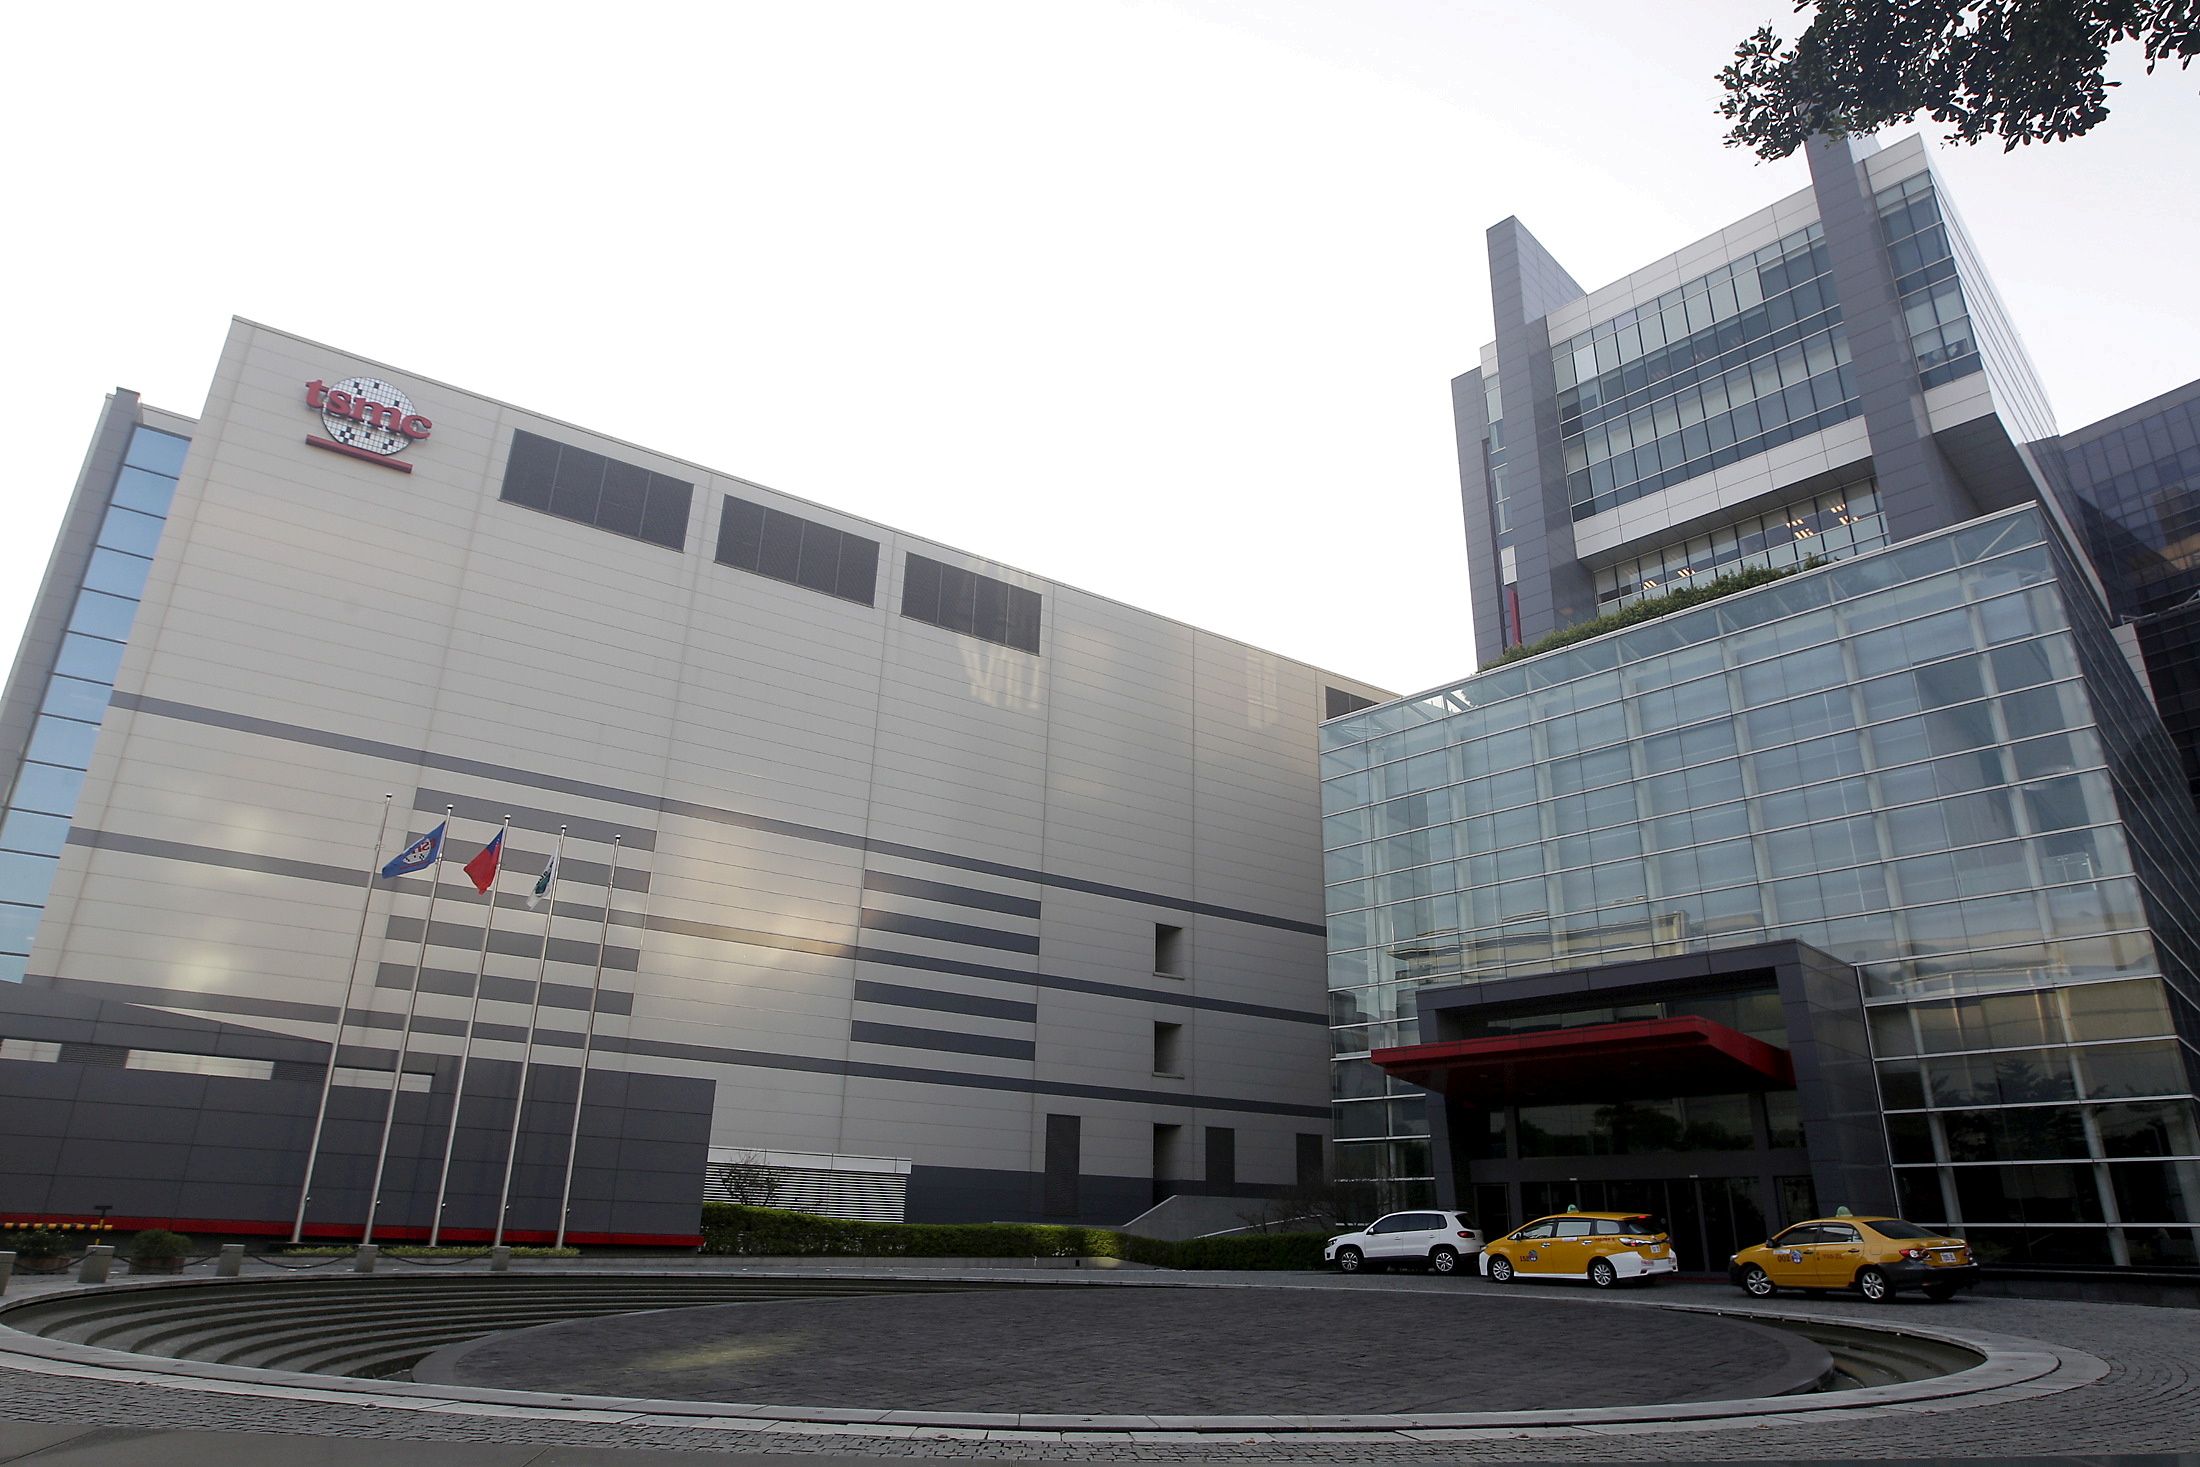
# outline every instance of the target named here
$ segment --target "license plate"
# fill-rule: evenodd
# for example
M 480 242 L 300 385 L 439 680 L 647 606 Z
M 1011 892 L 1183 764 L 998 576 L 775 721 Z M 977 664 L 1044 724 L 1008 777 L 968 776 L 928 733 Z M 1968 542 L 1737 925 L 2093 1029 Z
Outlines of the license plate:
M 1958 1261 L 1958 1253 L 1951 1251 L 1943 1251 L 1934 1255 L 1936 1263 L 1952 1264 Z

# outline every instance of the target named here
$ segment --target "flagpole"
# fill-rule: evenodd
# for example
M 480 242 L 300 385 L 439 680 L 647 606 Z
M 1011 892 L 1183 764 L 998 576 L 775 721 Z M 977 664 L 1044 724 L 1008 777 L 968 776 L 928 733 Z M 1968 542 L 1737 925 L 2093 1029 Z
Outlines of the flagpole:
M 443 1152 L 428 1245 L 431 1249 L 439 1244 L 449 1177 L 455 1146 L 456 1130 L 463 1105 L 464 1087 L 470 1065 L 474 1036 L 479 1020 L 486 965 L 497 906 L 498 884 L 506 839 L 511 822 L 510 814 L 504 817 L 496 843 L 497 861 L 491 872 L 487 891 L 488 905 L 478 957 L 469 1016 L 464 1036 Z
M 557 883 L 561 872 L 562 852 L 567 826 L 561 825 L 546 876 L 548 902 L 537 973 L 503 1171 L 492 1246 L 501 1246 L 503 1242 L 527 1086 L 546 976 L 547 960 L 557 903 Z
M 398 1098 L 402 1088 L 425 962 L 440 885 L 440 872 L 450 819 L 456 806 L 447 806 L 440 838 L 437 843 L 435 859 L 430 868 L 430 892 L 398 1050 L 379 1143 L 375 1170 L 370 1190 L 370 1204 L 361 1240 L 362 1247 L 371 1242 L 384 1179 Z
M 610 923 L 623 837 L 623 833 L 613 836 L 611 859 L 599 932 L 599 942 L 570 1127 L 554 1248 L 563 1249 L 567 1236 L 578 1136 L 597 1020 Z
M 346 1026 L 373 901 L 375 879 L 381 865 L 395 792 L 386 794 L 374 852 L 366 877 L 360 918 L 345 987 L 338 1009 L 328 1059 L 324 1069 L 290 1243 L 303 1242 L 303 1231 L 314 1174 L 316 1170 L 343 1032 Z

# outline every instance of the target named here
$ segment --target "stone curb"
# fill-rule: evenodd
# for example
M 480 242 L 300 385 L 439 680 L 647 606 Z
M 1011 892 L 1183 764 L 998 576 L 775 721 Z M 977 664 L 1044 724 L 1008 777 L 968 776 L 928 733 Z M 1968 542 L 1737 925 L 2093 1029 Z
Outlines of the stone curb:
M 1493 1434 L 1681 1430 L 1826 1419 L 1827 1413 L 1942 1412 L 2052 1394 L 2090 1384 L 2108 1374 L 2108 1363 L 2087 1353 L 2014 1336 L 1909 1327 L 1878 1332 L 1933 1341 L 1985 1354 L 1981 1365 L 1933 1379 L 1831 1393 L 1621 1407 L 1415 1414 L 1166 1416 L 860 1410 L 592 1396 L 364 1380 L 156 1357 L 48 1339 L 9 1328 L 0 1310 L 0 1368 L 222 1394 L 366 1406 L 405 1411 L 615 1424 L 886 1437 L 964 1437 L 988 1440 L 1055 1441 L 1096 1432 L 1113 1441 L 1271 1441 L 1466 1440 Z M 1723 1316 L 1749 1322 L 1826 1323 L 1820 1316 L 1708 1305 L 1613 1301 L 1597 1296 L 1597 1303 Z M 1043 1280 L 1066 1287 L 1306 1288 L 1322 1286 L 1122 1277 L 1060 1278 Z M 22 1301 L 183 1287 L 219 1287 L 228 1280 L 166 1280 L 42 1290 Z M 998 1279 L 1002 1270 L 976 1275 L 928 1269 L 922 1275 L 947 1282 Z M 1841 1327 L 1874 1331 L 1875 1327 L 1842 1318 Z M 817 1270 L 815 1276 L 847 1279 L 849 1272 Z M 636 1269 L 635 1276 L 665 1277 L 660 1271 Z M 782 1279 L 794 1270 L 771 1268 Z

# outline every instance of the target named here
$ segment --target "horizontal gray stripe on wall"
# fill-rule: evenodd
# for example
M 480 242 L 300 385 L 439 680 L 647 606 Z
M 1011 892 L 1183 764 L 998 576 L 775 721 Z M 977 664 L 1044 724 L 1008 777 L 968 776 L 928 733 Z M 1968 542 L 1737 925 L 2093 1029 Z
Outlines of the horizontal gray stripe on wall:
M 598 1035 L 597 1048 L 639 1056 L 875 1079 L 889 1081 L 1166 1106 L 1171 1108 L 1215 1110 L 1326 1119 L 1331 1115 L 1327 1105 L 1302 1105 L 1051 1081 L 1031 1077 L 967 1074 L 856 1061 L 780 1055 L 674 1042 Z
M 862 883 L 866 889 L 911 898 L 994 911 L 1035 919 L 1041 916 L 1041 903 L 1036 900 L 995 892 L 936 882 L 890 873 L 865 870 Z
M 859 961 L 903 968 L 950 973 L 1048 989 L 1240 1015 L 1271 1020 L 1328 1027 L 1327 1015 L 1194 995 L 1158 988 L 1142 988 L 1037 972 L 1028 972 L 927 955 L 910 954 L 865 947 L 853 954 Z
M 71 845 L 122 852 L 158 858 L 362 888 L 370 880 L 370 872 L 363 867 L 351 868 L 229 850 L 74 826 L 66 838 Z M 414 883 L 424 895 L 425 883 Z
M 854 1020 L 850 1026 L 850 1039 L 857 1042 L 1030 1061 L 1035 1057 L 1035 1045 L 1032 1041 Z
M 609 845 L 614 835 L 622 836 L 621 846 L 630 851 L 652 852 L 656 847 L 656 833 L 644 826 L 622 824 L 423 787 L 416 790 L 412 810 L 439 817 L 450 806 L 456 819 L 498 825 L 507 814 L 512 817 L 513 829 L 537 832 L 554 837 L 562 824 L 571 838 Z M 621 889 L 629 889 L 622 869 Z M 602 866 L 593 879 L 600 885 Z
M 1129 901 L 1318 936 L 1327 935 L 1324 925 L 1083 880 L 790 822 L 472 759 L 464 758 L 117 690 L 109 701 L 119 708 L 420 767 L 468 775 L 490 780 L 856 850 L 867 850 L 902 858 Z
M 534 1003 L 535 982 L 492 975 L 485 976 L 481 993 L 484 1000 L 525 1005 Z M 470 998 L 474 989 L 473 974 L 430 967 L 422 971 L 420 991 Z M 544 1008 L 585 1011 L 589 1008 L 590 990 L 588 986 L 544 982 L 541 1002 Z M 376 988 L 408 991 L 412 985 L 414 968 L 409 964 L 386 962 L 379 965 L 375 982 Z M 628 992 L 606 988 L 602 991 L 597 1011 L 608 1014 L 631 1015 L 633 995 Z
M 958 959 L 907 953 L 674 918 L 614 912 L 613 925 L 918 970 L 950 973 L 1033 987 L 1327 1027 L 1326 1014 L 1187 994 L 1179 989 L 1147 988 L 1000 967 Z M 81 828 L 71 831 L 71 843 L 152 856 L 358 886 L 363 872 Z M 486 906 L 486 900 L 461 881 L 443 883 L 440 902 Z M 600 920 L 600 907 L 560 904 L 559 913 L 585 923 Z M 425 881 L 391 883 L 397 889 L 426 897 Z M 593 966 L 593 944 L 588 944 L 588 965 Z M 321 1010 L 323 1023 L 333 1017 L 333 1011 Z M 417 925 L 410 940 L 417 941 Z
M 842 1060 L 782 1055 L 668 1041 L 623 1038 L 598 1032 L 596 1049 L 645 1057 L 809 1073 L 822 1073 L 880 1080 L 1192 1108 L 1327 1119 L 1330 1107 L 1047 1081 L 1043 1079 L 969 1074 Z M 40 986 L 113 1003 L 124 1013 L 138 1004 L 331 1023 L 334 1009 L 289 1001 L 214 994 L 32 974 L 27 987 L 0 986 L 0 1013 L 14 993 L 35 993 Z M 339 1062 L 388 1070 L 395 1052 L 344 1045 Z M 402 1025 L 402 1015 L 353 1011 L 351 1024 L 394 1032 Z M 537 1029 L 537 1046 L 579 1050 L 582 1035 Z M 415 1029 L 453 1036 L 463 1033 L 464 1023 L 417 1016 Z M 426 1056 L 416 1053 L 408 1059 L 408 1070 L 456 1062 L 456 1056 Z M 266 1035 L 283 1046 L 301 1043 L 288 1036 Z M 23 1037 L 38 1037 L 38 1029 L 21 1024 L 27 1031 Z M 310 1041 L 325 1055 L 326 1040 Z
M 435 921 L 430 937 L 429 946 L 480 951 L 484 927 Z M 542 952 L 541 934 L 516 931 L 491 931 L 488 951 L 508 956 L 534 959 Z M 593 942 L 553 937 L 548 945 L 551 962 L 594 968 L 599 947 Z M 389 940 L 418 944 L 421 938 L 422 921 L 419 917 L 393 916 L 386 918 L 385 935 Z M 603 954 L 605 968 L 629 972 L 638 970 L 639 950 L 634 948 L 608 947 Z
M 955 1013 L 1025 1022 L 1037 1022 L 1037 1005 L 1017 1001 L 907 987 L 858 978 L 854 986 L 854 998 L 860 1002 Z
M 859 923 L 863 928 L 971 946 L 1037 955 L 1041 946 L 1037 934 L 1021 934 L 893 912 L 878 911 L 866 908 L 859 912 Z

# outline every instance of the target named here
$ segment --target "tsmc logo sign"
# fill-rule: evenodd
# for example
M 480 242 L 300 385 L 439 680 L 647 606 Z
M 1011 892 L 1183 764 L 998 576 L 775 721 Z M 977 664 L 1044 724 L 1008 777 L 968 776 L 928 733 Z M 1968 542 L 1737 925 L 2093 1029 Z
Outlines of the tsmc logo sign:
M 433 428 L 432 422 L 418 413 L 409 397 L 397 386 L 375 379 L 354 376 L 332 385 L 316 379 L 306 384 L 305 403 L 319 412 L 329 437 L 307 436 L 308 444 L 409 473 L 413 466 L 394 457 L 415 441 L 428 438 Z

